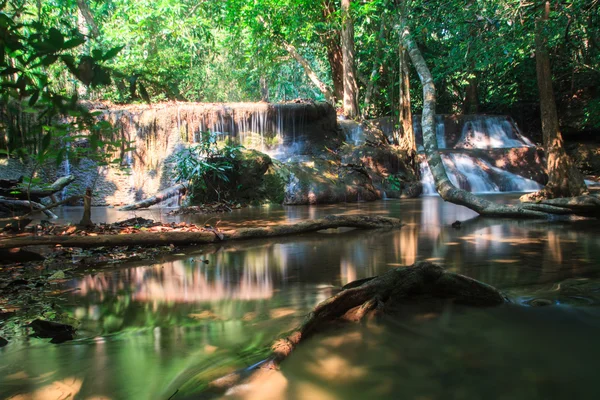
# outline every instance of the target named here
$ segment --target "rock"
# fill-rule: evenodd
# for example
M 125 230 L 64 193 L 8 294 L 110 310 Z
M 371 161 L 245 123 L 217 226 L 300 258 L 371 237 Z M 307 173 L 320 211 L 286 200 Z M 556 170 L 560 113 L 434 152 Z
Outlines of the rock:
M 530 301 L 529 302 L 528 304 L 533 307 L 538 307 L 549 306 L 554 304 L 551 300 L 545 299 L 534 299 Z
M 373 185 L 383 198 L 384 193 L 387 198 L 411 198 L 418 197 L 422 192 L 422 186 L 416 174 L 416 155 L 393 146 L 382 143 L 376 146 L 366 144 L 358 146 L 347 145 L 341 148 L 340 152 L 341 158 L 341 163 L 345 165 L 358 165 L 363 166 L 371 179 Z
M 5 339 L 1 337 L 0 338 L 0 348 L 1 348 L 7 345 L 8 343 L 9 342 Z
M 65 341 L 73 339 L 76 330 L 73 326 L 56 322 L 37 319 L 25 326 L 32 328 L 34 331 L 34 336 L 42 338 L 51 338 L 53 339 L 52 343 L 61 343 Z
M 461 222 L 457 220 L 456 222 L 455 220 L 455 222 L 451 224 L 452 228 L 456 229 L 460 229 L 461 227 Z
M 380 194 L 375 188 L 368 173 L 364 169 L 354 166 L 341 166 L 332 160 L 316 158 L 312 161 L 296 163 L 291 163 L 285 166 L 286 179 L 284 204 L 291 205 L 314 204 L 326 204 L 361 201 L 371 201 L 380 199 Z

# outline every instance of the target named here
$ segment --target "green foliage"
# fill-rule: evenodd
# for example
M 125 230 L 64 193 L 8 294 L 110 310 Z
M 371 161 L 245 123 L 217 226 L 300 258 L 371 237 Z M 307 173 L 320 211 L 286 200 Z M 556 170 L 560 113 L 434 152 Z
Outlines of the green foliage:
M 401 191 L 402 189 L 402 183 L 400 179 L 397 176 L 393 175 L 389 175 L 386 179 L 384 183 L 384 186 L 389 189 L 395 191 Z
M 210 132 L 202 132 L 201 142 L 192 146 L 183 149 L 175 155 L 175 172 L 174 177 L 177 182 L 188 182 L 191 189 L 192 202 L 195 198 L 200 198 L 211 197 L 213 193 L 217 195 L 217 200 L 221 200 L 221 193 L 226 185 L 231 181 L 232 174 L 243 147 L 229 142 L 222 145 L 217 144 L 217 134 Z

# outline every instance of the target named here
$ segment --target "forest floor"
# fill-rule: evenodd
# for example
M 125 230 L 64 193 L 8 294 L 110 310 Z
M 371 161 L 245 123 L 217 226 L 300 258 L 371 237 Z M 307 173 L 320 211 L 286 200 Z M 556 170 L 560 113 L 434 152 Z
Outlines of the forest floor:
M 163 262 L 164 256 L 179 254 L 182 248 L 173 245 L 165 246 L 135 246 L 101 247 L 84 249 L 57 245 L 50 248 L 46 246 L 36 246 L 33 251 L 20 249 L 0 250 L 0 337 L 15 336 L 22 326 L 35 319 L 39 318 L 66 323 L 73 323 L 61 310 L 58 304 L 62 294 L 77 289 L 65 287 L 64 282 L 103 269 L 118 266 L 126 262 L 142 261 L 145 265 Z M 110 224 L 97 224 L 90 228 L 79 228 L 74 225 L 61 225 L 47 224 L 28 227 L 30 231 L 18 234 L 0 233 L 0 239 L 33 235 L 40 236 L 82 236 L 119 235 L 146 232 L 201 232 L 207 229 L 195 225 L 183 223 L 159 223 L 143 218 L 133 218 L 128 220 Z M 0 347 L 3 342 L 0 338 Z

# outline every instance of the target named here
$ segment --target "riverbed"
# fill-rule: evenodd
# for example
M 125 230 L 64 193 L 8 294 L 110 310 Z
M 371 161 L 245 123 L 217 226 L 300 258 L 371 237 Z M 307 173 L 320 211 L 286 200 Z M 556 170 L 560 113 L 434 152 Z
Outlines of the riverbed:
M 329 215 L 387 215 L 399 218 L 407 225 L 398 230 L 378 232 L 338 230 L 286 237 L 192 248 L 149 264 L 99 271 L 64 284 L 73 290 L 56 301 L 81 323 L 76 340 L 58 345 L 49 344 L 47 339 L 22 338 L 0 350 L 0 398 L 49 399 L 70 394 L 80 399 L 166 399 L 179 390 L 175 398 L 194 393 L 205 381 L 261 360 L 270 341 L 296 326 L 313 307 L 348 282 L 382 273 L 390 269 L 427 260 L 502 289 L 512 303 L 495 309 L 470 309 L 449 305 L 440 311 L 413 313 L 405 320 L 387 318 L 320 335 L 307 342 L 283 364 L 282 372 L 264 392 L 259 388 L 240 397 L 262 399 L 360 399 L 375 396 L 385 399 L 468 399 L 491 398 L 521 399 L 600 398 L 595 371 L 600 349 L 594 342 L 600 333 L 600 222 L 586 220 L 566 222 L 495 220 L 477 218 L 470 210 L 444 202 L 438 196 L 426 198 L 337 205 L 281 207 L 275 206 L 244 208 L 228 214 L 172 217 L 163 208 L 127 214 L 110 208 L 95 208 L 92 217 L 95 222 L 111 222 L 137 216 L 166 221 L 185 221 L 227 228 L 286 223 Z M 60 219 L 78 221 L 82 210 L 74 207 L 58 211 Z M 500 202 L 517 202 L 516 195 L 489 196 Z M 460 230 L 450 226 L 456 220 L 462 221 Z

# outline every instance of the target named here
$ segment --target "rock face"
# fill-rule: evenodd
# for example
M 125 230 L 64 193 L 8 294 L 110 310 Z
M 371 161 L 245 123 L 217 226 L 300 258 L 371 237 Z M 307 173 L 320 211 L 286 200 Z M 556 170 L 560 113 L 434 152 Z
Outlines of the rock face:
M 343 166 L 333 160 L 321 159 L 316 159 L 312 161 L 292 163 L 285 165 L 279 164 L 280 175 L 284 177 L 285 185 L 285 191 L 284 204 L 291 205 L 314 204 L 326 204 L 362 201 L 372 201 L 380 198 L 379 194 L 374 187 L 368 173 L 363 168 Z

